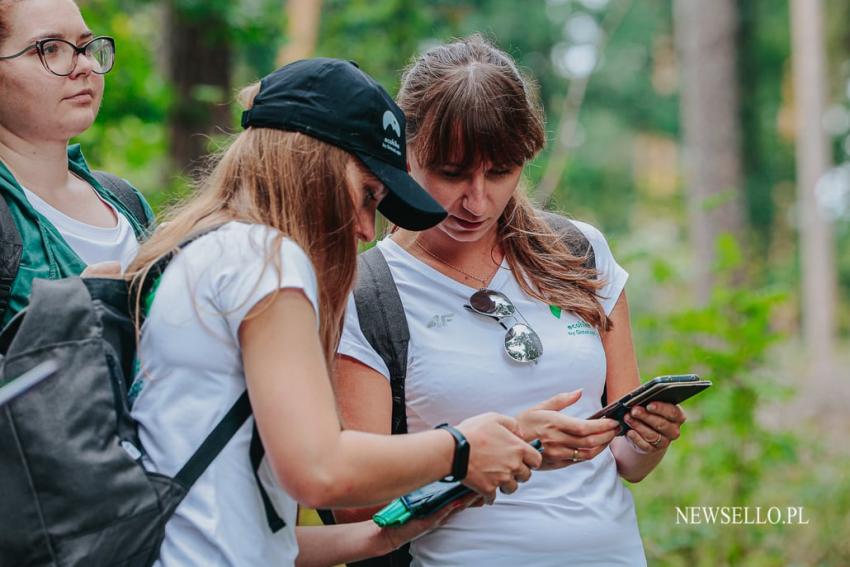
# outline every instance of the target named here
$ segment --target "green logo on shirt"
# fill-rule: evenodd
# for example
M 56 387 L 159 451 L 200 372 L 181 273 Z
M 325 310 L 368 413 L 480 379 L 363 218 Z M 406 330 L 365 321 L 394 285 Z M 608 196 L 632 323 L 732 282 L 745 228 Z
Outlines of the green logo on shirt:
M 579 321 L 577 322 L 568 324 L 567 327 L 569 336 L 585 335 L 591 335 L 595 336 L 598 335 L 596 329 L 589 324 L 583 321 Z M 555 318 L 561 319 L 562 311 L 560 307 L 553 305 L 549 305 L 550 311 Z

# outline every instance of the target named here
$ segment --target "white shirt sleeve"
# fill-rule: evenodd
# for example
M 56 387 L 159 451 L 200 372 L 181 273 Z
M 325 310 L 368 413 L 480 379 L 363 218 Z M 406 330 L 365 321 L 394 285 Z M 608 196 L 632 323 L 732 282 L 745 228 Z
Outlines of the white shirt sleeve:
M 596 292 L 606 315 L 610 315 L 626 284 L 629 274 L 617 263 L 603 234 L 598 229 L 591 225 L 580 221 L 572 221 L 582 232 L 589 241 L 594 251 L 596 267 L 599 273 L 599 279 L 604 281 L 605 285 Z
M 226 239 L 223 248 L 224 252 L 218 262 L 227 264 L 218 274 L 213 284 L 216 307 L 224 317 L 232 338 L 239 344 L 238 333 L 241 323 L 255 305 L 277 289 L 292 288 L 302 290 L 315 311 L 317 329 L 319 323 L 318 284 L 312 264 L 305 252 L 294 242 L 286 238 L 282 241 L 279 253 L 279 270 L 267 258 L 267 252 L 277 234 L 275 229 L 261 225 L 250 225 L 240 224 L 220 236 Z
M 389 371 L 384 361 L 369 343 L 361 330 L 353 293 L 348 298 L 343 331 L 337 353 L 353 358 L 377 371 L 388 380 L 390 379 Z

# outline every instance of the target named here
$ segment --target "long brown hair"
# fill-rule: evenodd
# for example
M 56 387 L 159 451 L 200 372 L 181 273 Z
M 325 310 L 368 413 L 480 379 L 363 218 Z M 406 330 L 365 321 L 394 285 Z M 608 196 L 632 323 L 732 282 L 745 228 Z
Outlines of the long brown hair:
M 320 331 L 327 361 L 331 361 L 338 344 L 347 296 L 353 284 L 356 267 L 355 203 L 346 181 L 346 166 L 354 157 L 343 150 L 301 133 L 252 127 L 236 135 L 202 182 L 196 195 L 170 212 L 161 226 L 141 248 L 127 272 L 135 290 L 137 311 L 141 301 L 141 283 L 158 260 L 177 249 L 180 243 L 193 233 L 233 220 L 266 225 L 276 229 L 281 233 L 264 252 L 267 261 L 281 274 L 279 250 L 284 236 L 293 240 L 304 250 L 314 266 L 318 284 Z M 239 98 L 248 109 L 259 89 L 259 83 L 244 89 Z
M 543 113 L 537 97 L 535 83 L 520 72 L 512 58 L 479 35 L 475 35 L 433 48 L 414 60 L 403 74 L 397 102 L 406 115 L 408 148 L 424 167 L 431 168 L 450 162 L 465 169 L 480 161 L 501 164 L 524 165 L 543 148 L 545 141 Z M 605 284 L 598 279 L 596 270 L 583 267 L 586 258 L 575 256 L 543 219 L 520 184 L 499 219 L 498 236 L 509 265 L 523 290 L 532 297 L 575 313 L 601 331 L 610 329 L 610 323 L 595 292 Z

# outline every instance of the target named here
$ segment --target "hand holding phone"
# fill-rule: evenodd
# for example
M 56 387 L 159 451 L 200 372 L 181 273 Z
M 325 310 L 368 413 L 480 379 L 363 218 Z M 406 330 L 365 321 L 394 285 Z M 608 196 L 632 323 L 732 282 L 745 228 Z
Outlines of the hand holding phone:
M 630 428 L 624 419 L 631 409 L 637 406 L 645 407 L 652 402 L 663 402 L 676 405 L 710 387 L 713 383 L 708 380 L 702 380 L 699 376 L 692 374 L 685 375 L 673 375 L 657 377 L 644 384 L 592 415 L 587 419 L 611 418 L 620 422 L 621 429 L 618 435 L 624 435 Z
M 472 489 L 459 482 L 449 482 L 437 481 L 405 495 L 393 501 L 373 515 L 373 521 L 381 527 L 390 527 L 401 526 L 414 519 L 425 518 L 437 512 L 452 503 L 473 493 Z M 533 440 L 530 444 L 533 448 L 542 453 L 544 448 L 539 440 Z

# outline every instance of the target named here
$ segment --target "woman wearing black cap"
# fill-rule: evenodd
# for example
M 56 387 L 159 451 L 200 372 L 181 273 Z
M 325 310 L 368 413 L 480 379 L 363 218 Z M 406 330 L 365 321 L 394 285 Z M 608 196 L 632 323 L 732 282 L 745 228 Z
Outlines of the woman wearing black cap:
M 258 87 L 246 89 L 243 127 L 204 182 L 198 195 L 171 214 L 166 225 L 141 248 L 127 274 L 139 282 L 156 262 L 191 235 L 210 229 L 178 253 L 159 280 L 140 335 L 140 368 L 130 393 L 149 468 L 170 475 L 175 474 L 247 387 L 265 457 L 255 472 L 248 457 L 252 443 L 251 421 L 242 427 L 192 488 L 168 524 L 159 562 L 163 565 L 292 565 L 298 553 L 294 528 L 298 501 L 312 507 L 358 506 L 385 501 L 446 475 L 455 475 L 490 500 L 498 487 L 511 492 L 540 462 L 540 455 L 521 439 L 514 420 L 491 413 L 448 427 L 400 439 L 340 430 L 327 368 L 336 350 L 346 299 L 354 279 L 357 240 L 372 240 L 376 206 L 398 224 L 417 231 L 432 226 L 446 214 L 405 172 L 403 115 L 384 90 L 351 63 L 327 58 L 296 62 L 264 78 Z M 338 536 L 333 545 L 344 546 L 345 536 Z

